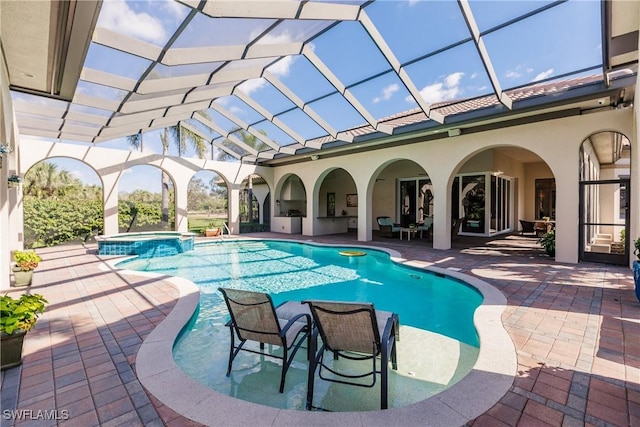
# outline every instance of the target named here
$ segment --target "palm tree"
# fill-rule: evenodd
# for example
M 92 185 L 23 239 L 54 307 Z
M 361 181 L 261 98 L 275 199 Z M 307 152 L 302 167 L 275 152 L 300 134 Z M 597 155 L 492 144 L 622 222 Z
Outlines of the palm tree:
M 244 130 L 239 130 L 238 133 L 244 143 L 253 148 L 257 150 L 258 152 L 267 150 L 271 148 L 270 146 L 260 140 L 255 136 Z M 216 160 L 222 161 L 235 159 L 234 157 L 224 151 L 220 150 L 219 151 L 216 157 Z M 231 140 L 225 139 L 222 144 L 229 147 L 233 147 L 235 145 Z M 262 134 L 267 135 L 265 131 L 258 131 Z
M 57 191 L 57 187 L 59 186 L 59 173 L 55 164 L 48 162 L 41 162 L 33 167 L 26 175 L 24 185 L 23 187 L 24 195 L 40 197 L 53 197 Z
M 25 176 L 23 190 L 25 196 L 32 196 L 38 198 L 95 198 L 101 191 L 99 187 L 93 186 L 85 186 L 82 181 L 75 177 L 68 171 L 64 169 L 59 170 L 57 165 L 53 163 L 44 161 L 39 163 L 29 170 Z
M 259 152 L 272 148 L 254 135 L 240 129 L 239 134 L 243 142 L 257 151 Z M 253 174 L 248 175 L 248 188 L 247 199 L 245 202 L 244 198 L 240 198 L 241 206 L 246 202 L 248 205 L 246 210 L 249 223 L 252 222 L 253 210 Z M 224 160 L 232 156 L 222 151 L 218 154 L 218 160 Z M 228 146 L 234 143 L 226 139 L 223 144 Z M 266 136 L 266 132 L 260 130 L 260 133 Z
M 162 147 L 162 155 L 167 156 L 171 142 L 177 144 L 178 150 L 181 155 L 186 153 L 189 144 L 193 147 L 200 159 L 204 159 L 206 154 L 207 146 L 207 141 L 197 134 L 179 126 L 175 125 L 163 129 L 160 135 L 160 139 Z M 170 202 L 169 200 L 171 181 L 168 175 L 163 170 L 161 178 L 161 224 L 162 228 L 168 228 L 169 220 L 169 208 Z M 142 146 L 142 133 L 126 137 L 131 147 L 138 149 Z

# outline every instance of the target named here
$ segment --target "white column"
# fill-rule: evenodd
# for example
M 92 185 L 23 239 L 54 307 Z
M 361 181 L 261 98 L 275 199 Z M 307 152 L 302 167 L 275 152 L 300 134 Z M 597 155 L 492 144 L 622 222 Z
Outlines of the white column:
M 433 248 L 445 250 L 451 248 L 451 236 L 450 199 L 450 189 L 446 186 L 447 179 L 437 180 L 432 179 L 434 195 L 434 199 L 433 203 L 434 207 L 433 230 Z
M 629 266 L 632 267 L 634 260 L 639 260 L 640 254 L 636 255 L 633 254 L 634 248 L 634 243 L 636 239 L 640 238 L 640 125 L 640 110 L 636 104 L 634 104 L 634 119 L 633 134 L 629 136 L 631 144 L 631 151 L 630 202 L 630 206 L 629 213 L 630 217 L 629 230 L 630 253 Z M 640 80 L 636 80 L 635 92 L 636 100 L 640 99 Z
M 104 207 L 103 218 L 104 224 L 103 231 L 104 235 L 110 235 L 119 233 L 118 216 L 118 190 L 117 181 L 120 173 L 113 173 L 102 177 L 103 189 L 103 209 Z
M 175 207 L 175 230 L 181 232 L 188 232 L 188 209 L 187 211 L 188 188 L 189 180 L 184 181 L 176 179 L 174 189 L 175 199 L 174 203 Z
M 232 234 L 239 234 L 240 232 L 239 204 L 240 200 L 240 185 L 236 184 L 231 184 L 228 188 L 228 215 L 229 213 L 228 224 L 229 228 Z
M 0 185 L 0 289 L 5 289 L 9 288 L 10 280 L 10 265 L 11 265 L 9 237 L 10 230 L 9 223 L 9 213 L 8 190 L 6 185 Z M 5 155 L 1 155 L 0 160 L 2 163 L 0 170 L 0 183 L 7 183 L 7 160 Z

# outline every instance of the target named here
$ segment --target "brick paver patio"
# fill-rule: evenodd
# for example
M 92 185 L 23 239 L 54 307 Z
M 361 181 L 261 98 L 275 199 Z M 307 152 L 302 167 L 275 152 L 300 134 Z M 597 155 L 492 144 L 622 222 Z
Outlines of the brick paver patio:
M 462 238 L 448 251 L 432 250 L 424 240 L 375 239 L 372 243 L 398 250 L 405 259 L 457 270 L 483 279 L 502 291 L 509 301 L 502 320 L 516 347 L 519 367 L 512 388 L 495 406 L 470 424 L 474 426 L 583 426 L 640 426 L 640 303 L 634 298 L 632 272 L 627 268 L 598 264 L 582 263 L 575 265 L 557 263 L 544 256 L 532 238 L 511 236 L 495 240 Z M 30 291 L 44 294 L 50 302 L 47 311 L 25 341 L 23 366 L 2 372 L 2 425 L 73 426 L 104 425 L 187 426 L 196 424 L 174 412 L 147 394 L 135 376 L 136 353 L 144 337 L 171 311 L 178 295 L 173 286 L 160 280 L 137 278 L 108 269 L 96 254 L 94 246 L 84 247 L 77 245 L 38 250 L 44 259 L 36 273 Z M 328 243 L 357 243 L 352 235 L 298 238 Z M 263 233 L 263 237 L 292 238 L 284 235 Z M 12 288 L 9 294 L 18 294 L 24 290 Z

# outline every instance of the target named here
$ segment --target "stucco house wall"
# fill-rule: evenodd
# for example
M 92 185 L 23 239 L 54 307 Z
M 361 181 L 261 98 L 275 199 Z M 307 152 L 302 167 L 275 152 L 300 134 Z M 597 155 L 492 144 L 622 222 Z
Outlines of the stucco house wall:
M 177 229 L 184 232 L 187 228 L 186 211 L 186 190 L 189 180 L 200 170 L 213 170 L 226 180 L 229 189 L 230 223 L 233 232 L 238 232 L 239 196 L 242 180 L 252 173 L 262 175 L 271 191 L 277 194 L 289 173 L 300 177 L 307 193 L 306 217 L 302 219 L 302 234 L 312 236 L 323 232 L 318 217 L 326 214 L 326 207 L 318 203 L 323 178 L 334 168 L 342 168 L 353 180 L 345 191 L 358 193 L 359 203 L 353 210 L 357 216 L 358 241 L 371 241 L 376 215 L 393 215 L 397 208 L 395 200 L 396 178 L 422 176 L 426 173 L 432 180 L 434 192 L 434 249 L 450 248 L 450 188 L 456 173 L 474 168 L 486 169 L 487 165 L 507 168 L 509 159 L 496 159 L 490 149 L 500 146 L 511 146 L 527 149 L 540 157 L 543 162 L 536 164 L 512 164 L 513 173 L 518 179 L 517 193 L 524 191 L 524 202 L 518 197 L 518 203 L 525 206 L 520 218 L 533 214 L 533 179 L 537 177 L 555 177 L 557 185 L 557 244 L 556 257 L 558 261 L 574 263 L 578 261 L 578 161 L 580 144 L 590 134 L 604 130 L 618 131 L 628 135 L 632 143 L 632 190 L 631 237 L 640 233 L 639 217 L 638 147 L 635 124 L 638 112 L 629 108 L 535 123 L 407 145 L 280 166 L 264 167 L 195 159 L 164 157 L 160 155 L 71 144 L 36 141 L 23 137 L 16 152 L 9 156 L 9 168 L 3 167 L 0 172 L 5 183 L 7 171 L 17 159 L 15 170 L 21 176 L 37 162 L 53 156 L 74 158 L 85 162 L 97 172 L 103 183 L 105 211 L 105 234 L 117 233 L 117 204 L 118 182 L 123 170 L 134 165 L 155 165 L 168 173 L 176 185 Z M 9 238 L 0 239 L 0 265 L 4 278 L 8 277 L 10 250 L 21 246 L 21 202 L 19 193 L 13 201 L 4 185 L 0 192 L 2 234 Z M 6 67 L 0 67 L 2 102 L 2 137 L 16 138 L 11 105 L 6 77 Z M 276 198 L 271 196 L 272 212 Z

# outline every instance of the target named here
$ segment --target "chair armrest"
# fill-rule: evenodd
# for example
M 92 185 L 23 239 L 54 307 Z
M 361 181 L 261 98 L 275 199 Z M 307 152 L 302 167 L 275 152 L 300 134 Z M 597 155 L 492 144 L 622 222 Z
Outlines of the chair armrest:
M 311 330 L 311 316 L 308 314 L 302 313 L 300 314 L 295 316 L 290 319 L 287 320 L 287 323 L 284 328 L 282 328 L 281 332 L 286 335 L 287 331 L 291 328 L 294 323 L 298 322 L 298 320 L 304 317 L 309 331 Z

